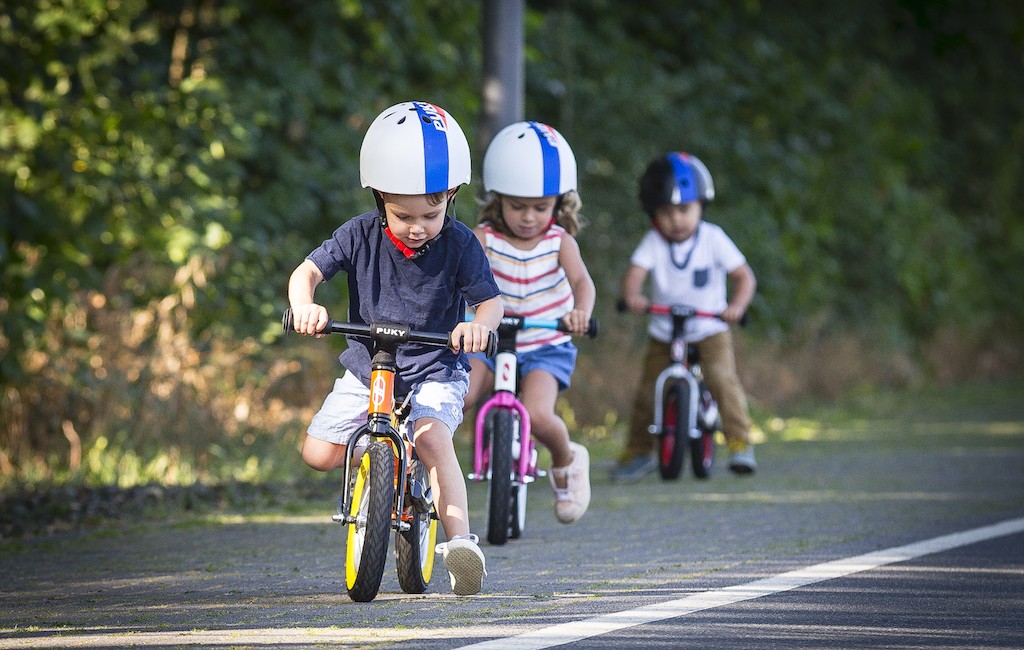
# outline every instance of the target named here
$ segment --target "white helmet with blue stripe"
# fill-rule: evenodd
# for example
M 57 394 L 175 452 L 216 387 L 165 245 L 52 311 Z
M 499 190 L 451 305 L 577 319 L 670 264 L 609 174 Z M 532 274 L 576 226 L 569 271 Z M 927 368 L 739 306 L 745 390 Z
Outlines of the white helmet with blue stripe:
M 360 174 L 362 186 L 390 194 L 418 195 L 442 192 L 470 183 L 471 161 L 468 142 L 460 126 L 452 116 L 438 106 L 423 101 L 410 101 L 397 104 L 383 111 L 370 125 L 364 137 L 360 153 Z
M 577 189 L 577 165 L 572 149 L 559 132 L 551 126 L 536 121 L 525 121 L 512 124 L 504 128 L 495 135 L 486 152 L 483 163 L 483 183 L 486 191 L 493 191 L 504 195 L 528 198 L 558 196 Z

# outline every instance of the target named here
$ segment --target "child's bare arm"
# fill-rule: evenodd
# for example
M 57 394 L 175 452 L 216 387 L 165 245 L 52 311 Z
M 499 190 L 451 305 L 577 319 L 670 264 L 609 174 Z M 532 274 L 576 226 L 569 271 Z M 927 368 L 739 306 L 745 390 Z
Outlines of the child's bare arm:
M 622 282 L 622 297 L 630 311 L 639 314 L 645 314 L 650 304 L 650 300 L 643 294 L 644 283 L 648 274 L 647 270 L 639 266 L 631 264 L 624 275 Z
M 727 308 L 721 314 L 722 319 L 730 323 L 736 323 L 741 320 L 754 296 L 756 288 L 756 278 L 749 264 L 744 264 L 727 274 L 732 286 L 731 293 Z
M 295 332 L 307 335 L 316 335 L 321 332 L 328 322 L 327 310 L 314 302 L 314 294 L 316 286 L 323 281 L 324 277 L 317 266 L 307 258 L 293 272 L 289 280 L 288 293 L 293 319 Z
M 452 348 L 456 350 L 462 349 L 466 352 L 486 352 L 490 332 L 496 330 L 504 313 L 502 304 L 498 296 L 477 304 L 473 321 L 459 323 L 452 332 L 451 338 Z
M 587 332 L 596 300 L 596 291 L 595 286 L 581 255 L 578 244 L 571 235 L 563 234 L 559 252 L 559 262 L 565 272 L 573 293 L 574 309 L 567 314 L 564 319 L 573 334 L 581 335 Z

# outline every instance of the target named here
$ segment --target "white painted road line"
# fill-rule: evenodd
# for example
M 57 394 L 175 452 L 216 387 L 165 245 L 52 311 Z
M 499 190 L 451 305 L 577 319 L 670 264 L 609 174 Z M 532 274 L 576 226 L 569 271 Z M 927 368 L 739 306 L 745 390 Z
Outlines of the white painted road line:
M 498 639 L 462 646 L 460 650 L 541 650 L 598 636 L 622 629 L 686 615 L 692 613 L 774 594 L 929 555 L 1024 531 L 1024 517 L 987 526 L 942 536 L 927 540 L 816 565 L 748 583 L 706 592 L 671 601 L 544 628 L 512 637 Z

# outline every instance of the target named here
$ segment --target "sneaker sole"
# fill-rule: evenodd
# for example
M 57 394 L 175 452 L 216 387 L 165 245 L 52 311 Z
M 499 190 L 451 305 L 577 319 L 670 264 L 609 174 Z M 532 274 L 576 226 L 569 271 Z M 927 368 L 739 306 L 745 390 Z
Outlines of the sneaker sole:
M 473 595 L 481 592 L 484 573 L 484 565 L 480 557 L 469 548 L 455 548 L 449 550 L 447 555 L 444 559 L 444 563 L 450 574 L 453 592 L 457 595 Z

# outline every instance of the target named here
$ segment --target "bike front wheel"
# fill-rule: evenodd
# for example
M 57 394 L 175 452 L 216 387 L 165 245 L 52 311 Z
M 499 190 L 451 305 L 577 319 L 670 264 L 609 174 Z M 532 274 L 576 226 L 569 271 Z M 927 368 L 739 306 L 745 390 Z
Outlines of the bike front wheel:
M 368 445 L 352 480 L 352 494 L 349 514 L 354 520 L 348 526 L 346 553 L 346 584 L 349 596 L 355 601 L 366 602 L 373 600 L 378 593 L 385 568 L 394 499 L 394 452 L 387 442 L 377 441 Z
M 525 528 L 526 511 L 527 501 L 527 489 L 528 485 L 525 481 L 512 486 L 510 526 L 509 537 L 513 539 L 520 538 Z
M 486 438 L 489 442 L 489 460 L 490 474 L 488 482 L 488 506 L 487 539 L 493 545 L 504 545 L 509 538 L 511 525 L 513 489 L 512 480 L 512 466 L 513 414 L 508 410 L 497 408 L 490 411 L 486 416 L 484 425 Z
M 674 480 L 679 478 L 682 470 L 688 438 L 687 431 L 689 424 L 689 398 L 690 388 L 687 382 L 676 381 L 666 388 L 663 398 L 663 420 L 659 438 L 658 458 L 660 476 L 665 480 Z
M 403 521 L 410 524 L 409 529 L 400 532 L 395 539 L 396 565 L 400 586 L 405 593 L 419 594 L 425 591 L 431 578 L 435 556 L 434 548 L 436 541 L 437 520 L 433 515 L 433 505 L 424 510 L 409 502 L 404 509 Z M 417 460 L 412 464 L 411 481 L 419 481 L 421 485 L 427 485 L 428 481 L 422 464 Z

